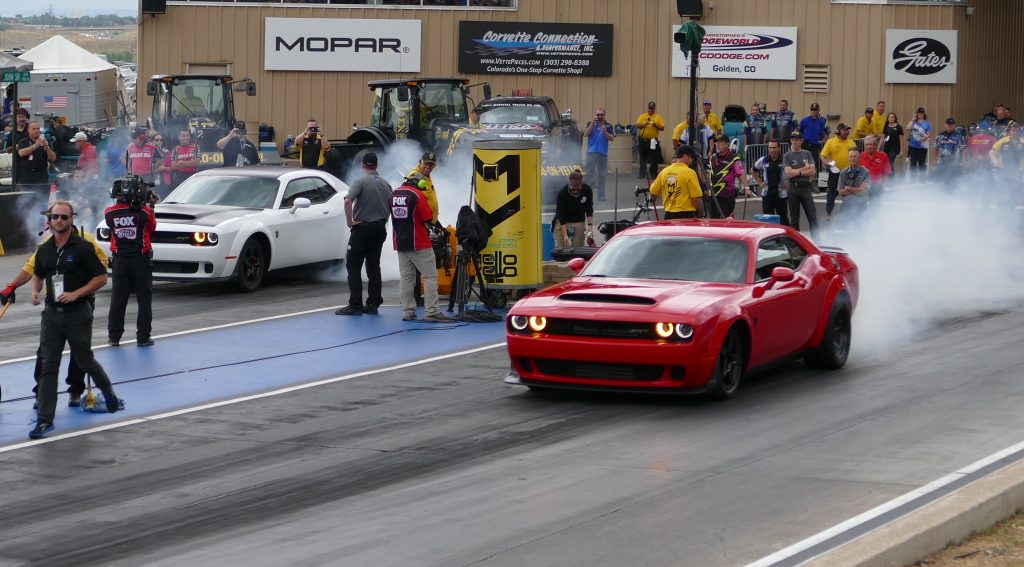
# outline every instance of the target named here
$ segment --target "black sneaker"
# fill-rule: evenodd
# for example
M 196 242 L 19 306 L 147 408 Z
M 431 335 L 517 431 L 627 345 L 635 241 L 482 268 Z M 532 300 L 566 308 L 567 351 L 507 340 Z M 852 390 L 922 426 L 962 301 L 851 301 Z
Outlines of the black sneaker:
M 350 305 L 335 311 L 335 315 L 350 316 L 355 316 L 362 315 L 364 312 L 362 307 L 358 307 Z
M 54 430 L 54 425 L 48 422 L 39 420 L 41 421 L 37 421 L 36 425 L 28 434 L 29 438 L 34 439 L 40 439 L 45 437 L 50 432 Z
M 138 347 L 145 347 L 152 346 L 156 343 L 152 338 L 143 339 L 137 340 L 136 345 Z
M 68 407 L 81 407 L 81 395 L 71 395 L 68 402 Z
M 116 347 L 119 346 L 119 339 L 113 338 L 108 338 L 107 344 L 112 347 Z
M 369 315 L 378 315 L 378 307 L 376 306 L 367 305 L 367 306 L 363 308 L 363 313 Z
M 123 404 L 121 400 L 112 392 L 104 392 L 104 399 L 106 408 L 109 413 L 114 413 L 120 409 L 123 409 Z

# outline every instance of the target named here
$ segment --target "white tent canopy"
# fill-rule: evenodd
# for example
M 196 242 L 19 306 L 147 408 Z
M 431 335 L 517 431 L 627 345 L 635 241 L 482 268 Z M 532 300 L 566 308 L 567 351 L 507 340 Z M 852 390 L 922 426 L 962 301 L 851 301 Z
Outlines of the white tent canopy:
M 33 72 L 42 73 L 50 72 L 71 73 L 95 73 L 113 69 L 117 67 L 95 55 L 60 35 L 56 35 L 23 54 L 19 57 L 34 64 Z
M 2 52 L 0 52 L 0 71 L 20 71 L 31 70 L 33 67 L 33 63 L 10 55 Z

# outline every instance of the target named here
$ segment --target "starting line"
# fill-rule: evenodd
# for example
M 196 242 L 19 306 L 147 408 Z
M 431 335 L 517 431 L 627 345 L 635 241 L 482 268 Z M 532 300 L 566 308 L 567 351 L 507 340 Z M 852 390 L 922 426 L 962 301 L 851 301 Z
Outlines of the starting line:
M 504 325 L 499 323 L 465 323 L 437 324 L 402 322 L 400 308 L 382 308 L 379 316 L 338 317 L 329 310 L 159 338 L 153 347 L 139 348 L 131 344 L 94 351 L 114 383 L 117 394 L 125 400 L 126 408 L 112 415 L 87 413 L 78 408 L 67 408 L 67 394 L 59 395 L 54 434 L 41 441 L 24 442 L 35 418 L 32 393 L 34 357 L 0 365 L 0 377 L 5 399 L 0 405 L 0 453 L 32 445 L 269 396 L 491 349 L 504 345 Z M 63 359 L 58 388 L 64 391 L 67 360 Z

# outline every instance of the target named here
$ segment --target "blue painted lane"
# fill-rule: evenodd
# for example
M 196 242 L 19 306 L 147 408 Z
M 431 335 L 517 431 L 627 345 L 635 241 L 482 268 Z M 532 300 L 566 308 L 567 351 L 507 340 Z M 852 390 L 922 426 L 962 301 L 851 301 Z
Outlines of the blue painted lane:
M 402 322 L 400 308 L 382 308 L 380 316 L 340 317 L 329 311 L 157 339 L 155 346 L 140 349 L 133 344 L 96 350 L 96 355 L 114 382 L 117 394 L 126 400 L 126 409 L 113 415 L 88 413 L 67 406 L 67 394 L 59 396 L 55 434 L 237 397 L 301 383 L 388 366 L 500 342 L 505 338 L 503 323 L 473 323 L 433 324 Z M 31 391 L 34 360 L 0 365 L 0 383 L 3 387 L 4 402 L 0 404 L 0 445 L 24 441 L 35 418 Z M 67 359 L 65 355 L 60 374 L 60 387 L 63 391 Z

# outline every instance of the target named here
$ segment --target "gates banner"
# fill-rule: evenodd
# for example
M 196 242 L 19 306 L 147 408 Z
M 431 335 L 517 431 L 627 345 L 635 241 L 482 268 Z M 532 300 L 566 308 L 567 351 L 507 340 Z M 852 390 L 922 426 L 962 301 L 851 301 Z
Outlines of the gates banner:
M 957 81 L 957 30 L 919 30 L 887 29 L 886 33 L 885 64 L 885 83 L 951 84 Z
M 797 27 L 787 27 L 705 26 L 706 33 L 702 42 L 702 50 L 699 56 L 698 76 L 705 78 L 771 80 L 797 80 Z M 690 62 L 679 49 L 678 43 L 672 42 L 672 77 L 689 77 Z M 669 37 L 673 37 L 679 26 L 673 24 Z
M 421 21 L 415 20 L 313 18 L 269 18 L 265 19 L 264 69 L 298 71 L 384 71 L 416 73 L 420 71 L 421 49 Z
M 612 74 L 612 46 L 613 24 L 593 24 L 460 21 L 458 64 L 460 73 L 486 73 L 585 76 L 607 76 Z

